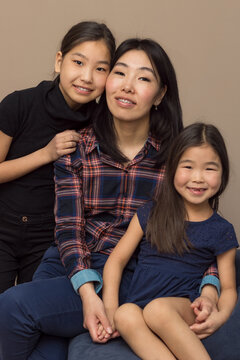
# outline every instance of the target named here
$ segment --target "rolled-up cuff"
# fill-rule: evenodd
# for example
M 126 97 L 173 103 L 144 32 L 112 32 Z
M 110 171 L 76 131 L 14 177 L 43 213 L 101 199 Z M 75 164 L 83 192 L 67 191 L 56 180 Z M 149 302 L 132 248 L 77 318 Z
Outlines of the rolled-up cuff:
M 218 292 L 218 293 L 220 297 L 220 283 L 219 279 L 215 276 L 211 275 L 206 275 L 202 280 L 199 290 L 200 295 L 201 294 L 202 288 L 206 285 L 211 285 L 215 286 Z
M 84 284 L 88 282 L 93 282 L 94 284 L 95 290 L 97 294 L 101 289 L 103 284 L 103 282 L 102 277 L 100 273 L 95 270 L 91 269 L 86 269 L 84 270 L 77 272 L 79 273 L 74 274 L 70 280 L 75 291 L 78 295 L 78 289 Z

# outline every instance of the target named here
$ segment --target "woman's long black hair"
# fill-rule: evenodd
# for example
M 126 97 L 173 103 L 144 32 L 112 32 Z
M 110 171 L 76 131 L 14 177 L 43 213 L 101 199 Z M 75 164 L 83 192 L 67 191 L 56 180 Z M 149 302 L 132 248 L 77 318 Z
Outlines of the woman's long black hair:
M 157 110 L 151 108 L 150 119 L 150 134 L 161 141 L 161 147 L 156 159 L 156 166 L 161 166 L 165 163 L 167 156 L 169 147 L 176 135 L 181 131 L 183 126 L 182 121 L 182 114 L 175 71 L 167 54 L 159 44 L 153 40 L 149 39 L 142 39 L 135 38 L 124 41 L 117 49 L 113 61 L 113 66 L 123 54 L 131 50 L 141 50 L 145 52 L 149 58 L 160 79 L 161 89 L 168 88 Z M 98 113 L 94 116 L 93 125 L 95 133 L 100 145 L 101 150 L 115 160 L 121 163 L 126 162 L 126 157 L 120 151 L 117 146 L 114 125 L 112 116 L 107 107 L 105 92 L 101 97 Z

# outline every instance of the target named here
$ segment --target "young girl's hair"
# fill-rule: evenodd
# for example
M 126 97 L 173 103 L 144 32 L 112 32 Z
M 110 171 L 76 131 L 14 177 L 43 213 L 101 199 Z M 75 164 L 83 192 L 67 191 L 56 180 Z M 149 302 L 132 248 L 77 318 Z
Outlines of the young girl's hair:
M 210 145 L 218 155 L 220 159 L 222 167 L 222 175 L 220 188 L 216 194 L 209 199 L 209 204 L 213 210 L 218 210 L 218 200 L 227 185 L 229 177 L 229 162 L 226 147 L 222 136 L 217 128 L 213 125 L 201 123 L 195 123 L 186 127 L 177 137 L 171 147 L 166 167 L 166 172 L 164 180 L 149 218 L 146 233 L 147 238 L 156 246 L 160 252 L 169 253 L 177 253 L 181 254 L 186 250 L 192 247 L 186 235 L 186 221 L 187 215 L 183 200 L 181 196 L 176 190 L 174 186 L 174 179 L 178 164 L 183 153 L 190 147 L 197 147 L 206 144 Z
M 60 52 L 61 50 L 63 58 L 71 49 L 80 44 L 87 41 L 93 41 L 104 40 L 109 51 L 112 59 L 115 52 L 115 40 L 110 30 L 105 24 L 92 21 L 83 21 L 71 27 L 64 37 L 61 43 Z
M 182 129 L 182 114 L 175 71 L 167 54 L 159 44 L 153 40 L 149 39 L 143 39 L 134 38 L 124 41 L 117 49 L 113 61 L 113 66 L 123 54 L 131 50 L 141 50 L 145 52 L 149 58 L 153 67 L 160 79 L 160 89 L 168 88 L 157 110 L 153 106 L 150 115 L 150 131 L 152 135 L 161 140 L 161 148 L 156 159 L 157 166 L 161 166 L 166 161 L 169 145 L 176 136 Z M 115 160 L 124 163 L 127 159 L 119 150 L 116 143 L 116 137 L 112 115 L 110 113 L 107 107 L 105 94 L 101 96 L 100 107 L 100 115 L 96 116 L 94 120 L 94 129 L 102 151 L 108 154 Z

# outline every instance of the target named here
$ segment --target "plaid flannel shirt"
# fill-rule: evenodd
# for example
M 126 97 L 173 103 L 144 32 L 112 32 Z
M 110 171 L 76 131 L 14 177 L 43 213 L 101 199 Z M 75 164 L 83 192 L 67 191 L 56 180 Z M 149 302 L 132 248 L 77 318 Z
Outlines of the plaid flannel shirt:
M 109 255 L 119 240 L 125 232 L 132 217 L 138 208 L 153 197 L 156 190 L 160 185 L 164 176 L 164 167 L 157 169 L 153 158 L 160 149 L 160 141 L 151 136 L 149 136 L 143 148 L 131 162 L 125 167 L 121 164 L 112 160 L 109 156 L 101 152 L 92 128 L 89 127 L 80 131 L 81 137 L 76 151 L 72 154 L 60 158 L 55 164 L 56 202 L 55 208 L 56 220 L 56 242 L 58 246 L 61 259 L 76 291 L 84 282 L 91 281 L 101 282 L 98 275 L 91 269 L 91 253 L 95 252 Z

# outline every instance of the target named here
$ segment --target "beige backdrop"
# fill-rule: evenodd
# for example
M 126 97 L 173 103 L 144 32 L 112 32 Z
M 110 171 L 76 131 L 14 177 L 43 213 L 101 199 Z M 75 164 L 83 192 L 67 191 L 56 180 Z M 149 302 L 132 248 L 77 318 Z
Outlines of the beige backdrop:
M 216 124 L 222 132 L 227 142 L 231 163 L 231 178 L 229 186 L 221 201 L 221 213 L 234 224 L 239 240 L 240 238 L 240 226 L 238 210 L 240 200 L 239 189 L 240 167 L 239 159 L 240 149 L 239 131 L 240 127 L 239 89 L 240 79 L 240 0 L 90 0 L 0 0 L 0 46 L 1 50 L 0 83 L 0 100 L 10 92 L 35 85 L 42 80 L 51 78 L 53 70 L 54 57 L 62 37 L 73 24 L 83 20 L 92 20 L 103 21 L 112 29 L 118 43 L 124 39 L 131 36 L 151 37 L 160 42 L 169 55 L 176 69 L 179 85 L 185 124 L 200 120 Z

